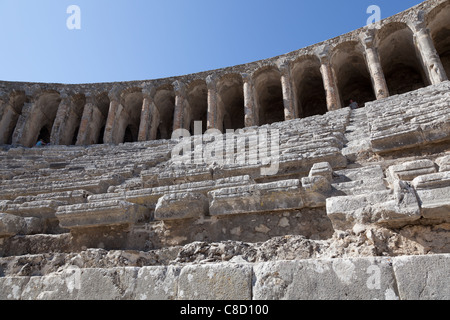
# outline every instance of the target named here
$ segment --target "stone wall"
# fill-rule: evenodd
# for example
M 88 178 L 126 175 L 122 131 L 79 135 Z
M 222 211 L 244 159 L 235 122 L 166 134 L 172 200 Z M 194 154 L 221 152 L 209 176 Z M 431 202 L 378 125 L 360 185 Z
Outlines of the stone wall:
M 1 83 L 7 98 L 0 100 L 0 126 L 5 144 L 0 147 L 0 299 L 235 299 L 449 299 L 448 271 L 450 247 L 450 82 L 435 76 L 442 75 L 436 55 L 429 51 L 434 32 L 441 34 L 450 8 L 449 1 L 428 1 L 382 22 L 381 28 L 371 35 L 360 30 L 282 57 L 286 63 L 276 64 L 280 57 L 208 73 L 138 83 L 75 85 Z M 399 48 L 409 49 L 412 42 L 434 66 L 432 70 L 423 70 L 423 84 L 398 82 L 396 69 L 382 63 L 383 42 L 395 38 Z M 332 92 L 370 95 L 365 88 L 349 88 L 339 80 L 339 74 L 348 74 L 345 61 L 352 57 L 353 62 L 368 59 L 374 98 L 359 109 L 343 108 Z M 39 133 L 50 138 L 52 145 L 31 148 Z M 169 137 L 173 128 L 193 130 L 203 134 Z M 322 94 L 321 100 L 299 94 L 304 90 Z M 430 27 L 430 35 L 414 22 L 418 19 Z M 331 82 L 321 90 L 312 90 L 326 78 Z M 243 119 L 227 118 L 227 108 Z M 355 53 L 360 44 L 366 53 L 361 56 Z M 394 85 L 400 94 L 388 95 Z M 415 41 L 406 41 L 413 31 Z M 325 102 L 325 108 L 311 102 Z M 195 125 L 197 119 L 208 125 Z M 241 129 L 223 133 L 226 128 Z M 304 57 L 308 51 L 318 55 Z M 309 104 L 302 110 L 300 103 Z
M 194 121 L 202 121 L 202 131 L 213 128 L 223 131 L 266 124 L 321 114 L 348 106 L 352 98 L 362 106 L 368 102 L 411 91 L 447 80 L 449 55 L 447 51 L 449 38 L 446 34 L 449 29 L 450 3 L 446 0 L 429 0 L 406 11 L 384 20 L 376 25 L 367 26 L 327 41 L 280 56 L 243 65 L 178 77 L 142 81 L 95 84 L 53 84 L 0 82 L 0 144 L 12 144 L 18 146 L 32 147 L 40 137 L 55 145 L 85 145 L 145 141 L 170 138 L 173 130 L 183 128 L 193 133 Z

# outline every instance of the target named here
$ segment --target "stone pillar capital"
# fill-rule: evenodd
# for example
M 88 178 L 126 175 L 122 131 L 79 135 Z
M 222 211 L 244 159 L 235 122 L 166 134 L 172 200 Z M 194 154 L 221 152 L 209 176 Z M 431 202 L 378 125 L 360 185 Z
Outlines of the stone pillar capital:
M 252 83 L 252 76 L 250 74 L 246 73 L 243 73 L 241 74 L 243 82 L 246 83 Z
M 321 63 L 324 64 L 329 64 L 330 62 L 330 46 L 328 45 L 323 45 L 319 47 L 315 50 L 315 53 L 318 58 L 319 58 Z
M 111 101 L 115 101 L 118 102 L 120 101 L 121 94 L 123 90 L 123 88 L 119 86 L 116 85 L 109 91 L 108 96 Z
M 178 96 L 186 96 L 186 85 L 182 82 L 179 80 L 177 80 L 173 82 L 173 86 L 175 94 Z
M 153 100 L 154 97 L 156 92 L 156 88 L 152 85 L 151 84 L 143 86 L 142 91 L 143 97 L 147 99 Z
M 373 29 L 367 29 L 359 35 L 361 42 L 365 49 L 370 49 L 375 48 L 376 44 L 375 43 L 375 33 Z
M 208 90 L 216 90 L 216 85 L 217 77 L 214 75 L 210 75 L 206 78 L 206 82 Z
M 290 74 L 290 66 L 288 62 L 284 60 L 277 63 L 279 71 L 280 71 L 283 76 L 289 76 Z

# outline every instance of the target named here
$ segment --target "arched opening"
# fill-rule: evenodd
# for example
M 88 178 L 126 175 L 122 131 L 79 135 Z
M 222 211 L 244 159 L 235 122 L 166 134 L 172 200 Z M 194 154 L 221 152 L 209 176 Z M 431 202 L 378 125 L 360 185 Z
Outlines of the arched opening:
M 365 103 L 376 100 L 376 98 L 371 79 L 363 53 L 361 45 L 357 42 L 346 42 L 339 45 L 333 50 L 331 62 L 336 75 L 338 90 L 339 90 L 342 106 L 349 106 L 351 100 L 356 101 L 360 107 L 363 107 Z
M 186 115 L 188 121 L 186 122 L 189 126 L 189 130 L 193 136 L 196 132 L 195 131 L 194 125 L 196 121 L 201 121 L 202 125 L 202 135 L 207 129 L 207 123 L 208 101 L 208 94 L 206 82 L 203 80 L 196 80 L 189 85 L 187 89 L 187 97 L 188 103 Z
M 143 102 L 143 97 L 142 90 L 138 88 L 132 88 L 127 90 L 122 94 L 121 103 L 123 107 L 122 111 L 119 117 L 117 133 L 117 142 L 136 142 L 139 132 L 140 121 Z M 129 131 L 127 134 L 127 129 Z
M 218 82 L 217 87 L 218 98 L 217 105 L 217 116 L 219 127 L 224 133 L 228 129 L 237 130 L 245 127 L 245 109 L 244 102 L 243 83 L 242 76 L 235 74 L 224 75 Z
M 377 34 L 378 45 L 382 68 L 384 72 L 389 91 L 391 95 L 400 94 L 419 89 L 428 85 L 428 81 L 421 64 L 417 50 L 414 44 L 414 40 L 412 31 L 406 24 L 394 22 L 383 27 Z
M 131 127 L 132 126 L 127 126 L 126 131 L 125 129 L 124 139 L 124 143 L 129 143 L 134 142 L 136 138 L 133 135 L 133 131 Z
M 80 127 L 81 126 L 77 126 L 75 130 L 71 144 L 72 145 L 76 145 L 78 135 Z
M 450 79 L 450 0 L 442 4 L 434 9 L 428 14 L 427 19 L 427 26 L 430 31 L 435 47 L 439 55 L 447 75 Z
M 107 127 L 103 126 L 99 131 L 99 135 L 97 141 L 98 144 L 103 144 L 104 142 L 104 136 L 105 128 Z
M 296 60 L 293 64 L 291 70 L 293 82 L 293 87 L 295 102 L 295 106 L 299 118 L 303 118 L 316 115 L 322 115 L 328 112 L 327 105 L 326 94 L 320 69 L 320 62 L 318 58 L 314 56 L 305 56 Z
M 254 76 L 254 84 L 256 95 L 256 100 L 259 111 L 259 125 L 271 124 L 276 122 L 280 122 L 285 120 L 282 88 L 280 72 L 274 67 L 267 67 L 257 71 Z
M 40 131 L 36 141 L 38 141 L 42 139 L 44 142 L 45 143 L 49 143 L 50 141 L 50 135 L 51 127 L 49 130 L 48 126 L 43 126 Z
M 154 98 L 154 102 L 157 109 L 159 113 L 158 117 L 156 133 L 156 139 L 170 139 L 172 135 L 173 129 L 174 114 L 175 98 L 174 90 L 172 85 L 165 85 L 157 88 Z
M 35 145 L 41 132 L 42 128 L 46 127 L 49 134 L 46 138 L 45 142 L 50 142 L 50 135 L 61 100 L 59 92 L 54 91 L 47 91 L 41 93 L 36 99 L 22 127 L 16 127 L 14 134 L 13 141 L 14 144 L 20 144 L 26 147 L 31 147 Z M 18 137 L 18 141 L 14 141 L 14 137 Z M 15 132 L 19 130 L 20 132 Z

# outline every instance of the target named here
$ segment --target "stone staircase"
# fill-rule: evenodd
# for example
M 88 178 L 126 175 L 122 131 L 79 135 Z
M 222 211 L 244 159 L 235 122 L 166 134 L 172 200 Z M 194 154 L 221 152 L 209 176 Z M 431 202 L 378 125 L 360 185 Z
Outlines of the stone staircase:
M 352 110 L 351 112 L 349 124 L 346 129 L 345 136 L 346 143 L 341 153 L 346 156 L 350 161 L 356 161 L 358 154 L 372 150 L 371 149 L 370 134 L 369 127 L 369 123 L 367 117 L 365 108 L 359 108 L 361 109 Z
M 352 111 L 348 108 L 317 116 L 246 129 L 227 135 L 197 137 L 116 145 L 98 145 L 86 147 L 49 146 L 44 148 L 12 148 L 5 146 L 0 149 L 0 257 L 0 270 L 11 270 L 9 261 L 25 255 L 29 259 L 60 253 L 64 256 L 96 250 L 139 252 L 143 255 L 161 255 L 168 250 L 173 253 L 165 261 L 174 261 L 181 248 L 201 243 L 232 242 L 239 246 L 263 245 L 275 239 L 287 241 L 292 237 L 300 237 L 312 247 L 329 250 L 349 237 L 366 246 L 376 246 L 373 234 L 377 232 L 397 239 L 404 228 L 416 228 L 414 235 L 398 240 L 407 250 L 424 241 L 415 239 L 424 231 L 429 240 L 429 252 L 449 253 L 450 245 L 438 231 L 427 231 L 428 226 L 440 230 L 448 223 L 450 210 L 450 157 L 449 152 L 450 131 L 450 82 L 410 93 L 370 103 L 365 108 Z M 415 156 L 389 157 L 393 153 L 413 149 L 417 152 Z M 365 153 L 379 154 L 373 162 L 361 161 L 359 156 Z M 429 144 L 437 145 L 434 153 L 420 151 Z M 250 269 L 257 275 L 266 273 L 257 268 Z M 140 258 L 126 263 L 137 265 Z M 213 156 L 227 154 L 222 160 Z M 200 153 L 202 162 L 195 162 Z M 38 275 L 45 274 L 39 266 Z M 268 175 L 270 167 L 277 169 Z

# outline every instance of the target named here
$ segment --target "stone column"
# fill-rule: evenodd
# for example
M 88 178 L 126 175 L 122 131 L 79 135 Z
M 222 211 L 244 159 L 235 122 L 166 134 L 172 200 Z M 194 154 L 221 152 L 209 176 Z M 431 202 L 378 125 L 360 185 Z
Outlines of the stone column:
M 114 136 L 116 124 L 116 119 L 120 114 L 120 99 L 121 89 L 118 87 L 114 87 L 109 93 L 110 105 L 107 119 L 105 127 L 104 138 L 104 144 L 114 144 Z
M 445 70 L 440 59 L 439 55 L 436 50 L 431 36 L 429 31 L 426 27 L 426 25 L 423 12 L 420 12 L 418 20 L 413 23 L 413 28 L 414 34 L 415 44 L 421 56 L 425 69 L 427 75 L 431 84 L 438 84 L 444 81 L 448 80 Z
M 51 132 L 50 139 L 50 143 L 53 145 L 60 145 L 63 133 L 66 128 L 66 124 L 69 115 L 72 102 L 70 96 L 64 92 L 60 93 L 61 100 L 56 115 Z
M 223 125 L 218 122 L 218 118 L 217 93 L 216 78 L 210 75 L 206 79 L 207 86 L 208 90 L 208 100 L 207 129 L 216 129 L 223 130 Z
M 384 74 L 382 68 L 378 50 L 375 45 L 374 31 L 371 29 L 366 32 L 361 34 L 361 41 L 363 45 L 364 49 L 364 54 L 366 62 L 371 78 L 372 83 L 377 100 L 389 97 L 389 91 Z
M 28 102 L 25 102 L 22 108 L 21 113 L 18 119 L 12 135 L 12 145 L 15 146 L 21 145 L 27 147 L 32 147 L 35 142 L 34 130 L 37 125 L 32 120 L 34 112 L 41 112 L 39 110 L 35 111 L 35 106 L 39 101 L 42 90 L 39 85 L 36 84 L 31 87 L 25 87 L 24 89 Z
M 186 118 L 185 120 L 186 114 L 186 108 L 187 98 L 185 84 L 178 80 L 173 83 L 176 97 L 175 98 L 175 105 L 173 125 L 173 131 L 180 129 L 189 129 L 185 127 Z
M 254 96 L 254 88 L 252 79 L 250 75 L 246 73 L 242 74 L 243 84 L 244 98 L 245 120 L 245 127 L 250 127 L 258 125 L 258 120 L 257 109 Z
M 93 120 L 93 116 L 95 105 L 95 97 L 90 93 L 85 94 L 86 102 L 81 119 L 80 124 L 79 131 L 76 143 L 76 145 L 89 145 L 90 143 L 89 138 L 91 134 L 91 124 Z
M 296 114 L 295 114 L 293 94 L 291 76 L 290 69 L 289 65 L 285 62 L 284 62 L 278 66 L 281 73 L 281 80 L 283 97 L 284 107 L 285 120 L 292 120 L 296 118 Z
M 155 126 L 159 123 L 159 112 L 157 115 L 157 110 L 154 104 L 155 88 L 151 85 L 150 85 L 142 89 L 143 97 L 143 102 L 141 114 L 141 118 L 138 137 L 139 142 L 152 140 L 156 140 L 156 130 Z
M 339 92 L 335 75 L 330 62 L 329 51 L 329 46 L 321 46 L 316 52 L 316 53 L 320 60 L 321 64 L 320 70 L 323 78 L 324 86 L 326 92 L 327 106 L 329 111 L 337 110 L 342 108 Z
M 10 97 L 6 94 L 0 96 L 0 145 L 10 143 L 9 139 L 13 131 L 18 119 L 20 114 L 15 110 L 10 100 Z

